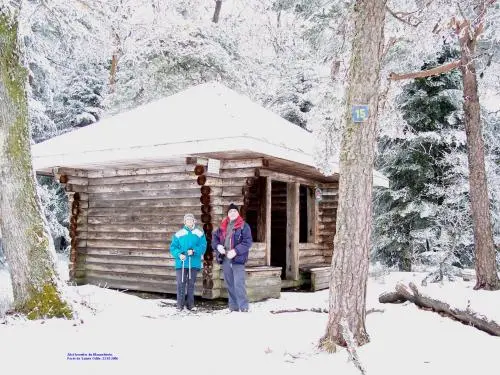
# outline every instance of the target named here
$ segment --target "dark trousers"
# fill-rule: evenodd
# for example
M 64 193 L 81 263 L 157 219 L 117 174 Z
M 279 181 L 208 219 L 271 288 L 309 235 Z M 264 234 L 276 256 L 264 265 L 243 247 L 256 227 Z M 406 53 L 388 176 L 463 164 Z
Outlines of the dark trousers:
M 188 309 L 192 309 L 194 305 L 194 292 L 196 277 L 199 269 L 191 268 L 190 273 L 188 268 L 184 268 L 184 277 L 182 278 L 183 269 L 176 269 L 177 293 L 177 309 L 183 309 L 185 305 Z M 187 292 L 185 291 L 187 286 Z
M 245 265 L 241 264 L 234 264 L 226 257 L 224 257 L 223 266 L 224 279 L 228 291 L 229 301 L 229 309 L 234 311 L 243 310 L 248 310 L 249 305 L 248 302 L 246 290 L 246 276 Z

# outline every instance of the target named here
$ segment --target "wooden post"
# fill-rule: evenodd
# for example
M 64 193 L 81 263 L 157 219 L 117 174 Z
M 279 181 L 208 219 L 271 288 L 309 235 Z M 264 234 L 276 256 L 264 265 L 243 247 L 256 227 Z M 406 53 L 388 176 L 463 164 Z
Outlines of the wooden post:
M 299 255 L 298 251 L 299 233 L 299 192 L 300 184 L 297 182 L 287 183 L 287 238 L 286 257 L 287 261 L 286 272 L 286 278 L 290 280 L 298 280 L 299 276 Z
M 265 197 L 265 232 L 266 254 L 266 265 L 271 267 L 271 215 L 272 209 L 271 211 L 272 206 L 271 202 L 272 190 L 272 179 L 269 177 L 266 178 Z

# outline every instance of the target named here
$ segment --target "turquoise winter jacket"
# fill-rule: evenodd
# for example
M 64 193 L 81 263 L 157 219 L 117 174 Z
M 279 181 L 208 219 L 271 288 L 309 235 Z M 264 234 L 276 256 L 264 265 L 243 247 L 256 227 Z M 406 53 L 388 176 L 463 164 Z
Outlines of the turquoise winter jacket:
M 172 239 L 170 247 L 170 252 L 175 260 L 175 265 L 176 269 L 182 269 L 182 262 L 179 257 L 181 253 L 187 256 L 184 263 L 184 267 L 188 269 L 189 262 L 187 254 L 187 250 L 191 249 L 195 252 L 191 257 L 191 268 L 201 269 L 203 256 L 206 250 L 207 244 L 206 238 L 204 232 L 196 226 L 192 231 L 186 225 L 182 229 L 175 233 Z

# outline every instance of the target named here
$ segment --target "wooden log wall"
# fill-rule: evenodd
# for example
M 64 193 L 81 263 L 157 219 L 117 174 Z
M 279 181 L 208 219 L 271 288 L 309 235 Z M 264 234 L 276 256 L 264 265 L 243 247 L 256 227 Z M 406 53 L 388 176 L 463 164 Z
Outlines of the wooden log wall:
M 323 246 L 325 263 L 330 265 L 333 253 L 333 242 L 336 231 L 336 219 L 338 203 L 338 183 L 332 183 L 325 187 L 322 188 L 322 199 L 319 203 L 318 218 L 318 243 Z
M 71 213 L 72 249 L 71 258 L 76 259 L 73 269 L 74 280 L 78 283 L 93 283 L 121 289 L 132 289 L 156 292 L 175 293 L 175 277 L 174 260 L 169 253 L 169 247 L 172 236 L 182 227 L 184 214 L 190 212 L 194 214 L 198 222 L 206 230 L 210 230 L 211 213 L 223 213 L 218 209 L 208 212 L 207 207 L 214 203 L 225 203 L 214 194 L 214 189 L 198 185 L 198 177 L 203 175 L 203 168 L 194 164 L 185 163 L 166 167 L 137 169 L 92 171 L 62 170 L 72 209 Z M 196 293 L 200 295 L 203 291 L 203 277 L 198 277 Z M 220 284 L 217 277 L 210 285 L 215 288 Z M 221 193 L 222 187 L 217 187 Z

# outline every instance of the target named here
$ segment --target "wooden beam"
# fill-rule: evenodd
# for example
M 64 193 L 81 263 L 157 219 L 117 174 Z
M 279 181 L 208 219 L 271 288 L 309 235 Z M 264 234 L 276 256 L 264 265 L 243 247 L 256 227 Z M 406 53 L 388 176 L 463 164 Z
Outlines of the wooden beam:
M 292 280 L 298 280 L 299 276 L 299 200 L 299 190 L 300 184 L 297 182 L 287 183 L 287 243 L 286 252 L 287 264 L 285 274 L 286 272 L 286 278 Z
M 258 158 L 256 159 L 232 160 L 222 160 L 220 170 L 230 169 L 253 168 L 259 168 L 263 166 L 263 160 L 262 158 Z
M 273 171 L 268 169 L 260 169 L 260 176 L 265 177 L 269 177 L 273 179 L 273 180 L 290 183 L 294 183 L 296 182 L 304 185 L 313 186 L 317 186 L 322 184 L 320 182 L 309 179 L 288 174 L 280 172 Z
M 271 265 L 271 211 L 272 203 L 271 205 L 272 184 L 271 186 L 272 180 L 270 177 L 266 177 L 265 200 L 265 232 L 266 254 L 266 265 L 269 266 Z

